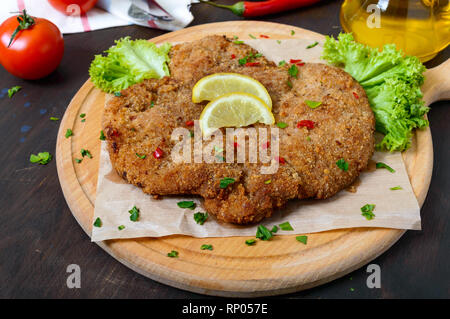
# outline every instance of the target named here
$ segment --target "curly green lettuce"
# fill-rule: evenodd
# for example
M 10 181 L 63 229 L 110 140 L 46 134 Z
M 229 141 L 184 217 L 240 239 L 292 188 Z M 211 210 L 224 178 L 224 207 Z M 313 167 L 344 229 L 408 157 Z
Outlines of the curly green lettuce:
M 340 33 L 337 40 L 331 37 L 327 37 L 324 45 L 324 49 L 322 58 L 334 65 L 341 67 L 360 83 L 366 92 L 376 120 L 376 130 L 384 134 L 384 138 L 376 147 L 381 150 L 398 151 L 403 151 L 410 147 L 412 130 L 416 128 L 423 128 L 429 125 L 424 116 L 430 109 L 424 105 L 420 88 L 424 80 L 423 73 L 426 69 L 417 57 L 405 56 L 391 44 L 385 45 L 381 51 L 356 42 L 351 34 Z
M 152 43 L 145 40 L 131 40 L 127 37 L 115 41 L 115 45 L 105 51 L 106 56 L 96 55 L 90 66 L 89 72 L 91 79 L 95 86 L 108 93 L 117 92 L 126 88 L 145 79 L 154 78 L 159 78 L 170 75 L 168 66 L 169 58 L 168 54 L 171 47 L 170 43 L 165 43 L 159 47 Z

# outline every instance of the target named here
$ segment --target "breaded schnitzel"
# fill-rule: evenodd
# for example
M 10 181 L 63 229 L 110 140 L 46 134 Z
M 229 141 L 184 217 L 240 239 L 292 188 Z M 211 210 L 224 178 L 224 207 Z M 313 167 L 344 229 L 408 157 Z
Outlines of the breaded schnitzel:
M 253 223 L 271 215 L 274 209 L 295 198 L 328 198 L 351 184 L 368 163 L 374 148 L 374 116 L 362 87 L 341 69 L 321 64 L 306 64 L 300 67 L 297 77 L 291 77 L 288 72 L 289 65 L 278 67 L 245 44 L 239 44 L 220 36 L 210 36 L 200 40 L 174 46 L 170 53 L 170 77 L 147 80 L 122 91 L 120 97 L 114 97 L 107 103 L 103 121 L 111 161 L 118 174 L 128 182 L 142 188 L 145 193 L 156 195 L 183 194 L 195 194 L 203 197 L 205 209 L 220 220 L 240 224 Z M 191 101 L 192 86 L 202 77 L 218 72 L 229 72 L 245 74 L 258 80 L 266 87 L 273 101 L 272 111 L 277 122 L 288 123 L 287 127 L 279 130 L 279 142 L 280 162 L 279 169 L 270 175 L 260 173 L 261 163 L 176 163 L 172 161 L 170 154 L 176 142 L 170 139 L 174 128 L 183 127 L 192 130 L 190 122 L 198 119 L 206 103 L 196 104 Z M 235 182 L 224 189 L 220 187 L 220 180 L 226 177 L 234 178 Z M 242 65 L 238 60 L 250 56 L 258 65 Z M 313 109 L 306 104 L 306 100 L 322 102 L 321 106 Z M 341 159 L 348 163 L 348 170 L 344 170 L 335 163 Z M 315 125 L 298 125 L 301 121 Z M 265 127 L 261 123 L 253 127 Z

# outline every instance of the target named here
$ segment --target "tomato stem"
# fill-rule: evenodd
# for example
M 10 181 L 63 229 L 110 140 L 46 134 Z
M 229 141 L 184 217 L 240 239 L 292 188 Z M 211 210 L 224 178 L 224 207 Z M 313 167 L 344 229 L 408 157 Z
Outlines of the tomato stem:
M 18 27 L 16 28 L 11 37 L 10 41 L 8 45 L 8 49 L 10 47 L 14 39 L 18 33 L 19 31 L 23 30 L 28 29 L 35 24 L 35 22 L 33 18 L 27 14 L 25 8 L 22 12 L 22 15 L 18 15 L 17 18 L 17 19 L 19 23 Z

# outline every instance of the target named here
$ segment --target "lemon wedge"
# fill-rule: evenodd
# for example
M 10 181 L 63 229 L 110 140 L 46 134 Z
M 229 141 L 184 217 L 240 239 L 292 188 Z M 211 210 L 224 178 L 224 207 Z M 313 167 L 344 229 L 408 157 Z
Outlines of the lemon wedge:
M 273 114 L 265 102 L 258 97 L 251 94 L 237 92 L 239 93 L 231 93 L 220 96 L 207 104 L 200 116 L 200 127 L 204 136 L 208 136 L 218 129 L 224 127 L 241 127 L 250 125 L 258 122 L 269 125 L 274 123 L 275 121 Z
M 263 100 L 270 110 L 272 107 L 272 101 L 270 96 L 265 87 L 258 81 L 248 76 L 235 73 L 217 73 L 201 78 L 195 85 L 192 92 L 192 100 L 194 103 L 198 103 L 202 101 L 211 101 L 225 94 L 236 92 L 242 92 L 254 95 Z

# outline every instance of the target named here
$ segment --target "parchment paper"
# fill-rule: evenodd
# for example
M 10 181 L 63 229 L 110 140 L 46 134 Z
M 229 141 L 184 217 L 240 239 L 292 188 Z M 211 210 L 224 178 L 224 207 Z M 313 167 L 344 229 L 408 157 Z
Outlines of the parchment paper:
M 420 209 L 411 187 L 404 163 L 400 153 L 375 152 L 372 161 L 385 163 L 395 169 L 395 174 L 385 169 L 363 172 L 359 178 L 360 183 L 355 194 L 344 190 L 327 200 L 292 200 L 284 207 L 274 212 L 273 216 L 261 222 L 268 227 L 289 221 L 295 231 L 279 231 L 276 235 L 309 233 L 341 228 L 362 227 L 379 227 L 421 230 Z M 178 234 L 203 237 L 255 236 L 257 225 L 242 226 L 220 223 L 211 215 L 203 225 L 197 225 L 193 218 L 195 212 L 204 211 L 201 206 L 201 198 L 190 196 L 171 196 L 156 199 L 144 193 L 138 188 L 123 181 L 112 168 L 106 148 L 106 143 L 102 141 L 94 216 L 94 221 L 98 216 L 102 221 L 102 227 L 93 227 L 91 239 L 97 241 L 118 238 L 157 237 Z M 297 58 L 307 62 L 321 62 L 322 43 L 311 49 L 305 48 L 315 40 L 281 40 L 281 44 L 274 40 L 250 40 L 244 41 L 275 62 Z M 366 204 L 376 204 L 374 219 L 368 220 L 361 215 L 360 208 Z M 176 203 L 183 200 L 194 200 L 198 207 L 194 210 L 179 208 Z M 140 209 L 140 217 L 138 222 L 132 222 L 128 212 L 134 205 Z M 401 186 L 402 190 L 390 190 L 390 187 Z M 125 225 L 124 230 L 118 230 L 119 225 Z

